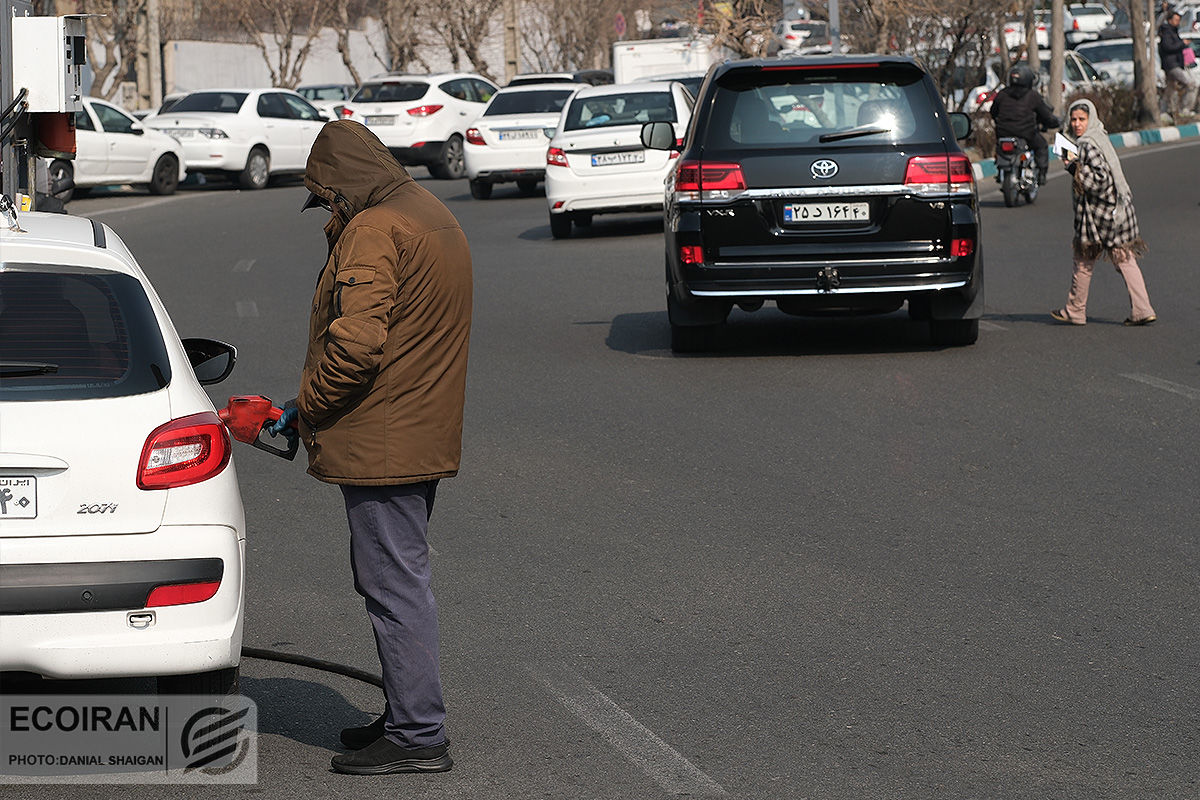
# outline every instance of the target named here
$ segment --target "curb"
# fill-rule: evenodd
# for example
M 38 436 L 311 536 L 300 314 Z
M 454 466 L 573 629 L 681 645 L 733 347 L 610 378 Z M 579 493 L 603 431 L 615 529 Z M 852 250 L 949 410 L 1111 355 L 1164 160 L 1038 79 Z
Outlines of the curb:
M 1200 137 L 1200 123 L 1192 123 L 1186 125 L 1156 128 L 1137 131 L 1110 134 L 1109 138 L 1115 149 L 1132 148 L 1156 144 L 1174 142 L 1189 138 Z M 997 172 L 994 159 L 987 159 L 973 163 L 973 170 L 976 180 L 994 176 Z M 1053 150 L 1050 154 L 1051 161 L 1059 160 Z

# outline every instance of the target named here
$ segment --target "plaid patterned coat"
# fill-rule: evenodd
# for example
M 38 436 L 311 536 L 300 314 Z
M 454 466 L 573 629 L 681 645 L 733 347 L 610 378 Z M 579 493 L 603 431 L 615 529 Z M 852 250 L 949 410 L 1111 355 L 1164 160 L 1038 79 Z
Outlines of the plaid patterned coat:
M 1073 248 L 1075 256 L 1093 260 L 1103 256 L 1113 261 L 1112 250 L 1118 248 L 1129 250 L 1139 256 L 1147 250 L 1145 242 L 1141 239 L 1132 199 L 1118 197 L 1112 173 L 1104 156 L 1093 143 L 1081 139 L 1079 145 L 1079 159 L 1073 166 L 1074 184 L 1074 233 Z

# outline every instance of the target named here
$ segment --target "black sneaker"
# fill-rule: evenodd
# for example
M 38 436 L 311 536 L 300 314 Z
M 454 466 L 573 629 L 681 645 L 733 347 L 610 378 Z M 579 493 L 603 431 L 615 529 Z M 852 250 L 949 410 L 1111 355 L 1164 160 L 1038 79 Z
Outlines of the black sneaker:
M 331 761 L 331 768 L 337 773 L 360 775 L 378 775 L 406 773 L 443 772 L 452 769 L 453 763 L 448 751 L 449 743 L 418 749 L 409 749 L 401 747 L 382 735 L 370 745 L 355 752 L 334 756 Z
M 369 724 L 365 726 L 344 728 L 340 734 L 340 740 L 345 747 L 351 750 L 359 750 L 368 746 L 384 735 L 384 728 L 387 714 L 385 713 Z

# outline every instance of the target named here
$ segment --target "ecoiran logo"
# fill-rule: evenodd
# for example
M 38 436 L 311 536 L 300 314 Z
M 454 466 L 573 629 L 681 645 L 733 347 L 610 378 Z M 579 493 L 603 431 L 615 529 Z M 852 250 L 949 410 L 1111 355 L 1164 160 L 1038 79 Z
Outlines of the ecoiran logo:
M 257 782 L 257 706 L 242 696 L 45 695 L 31 696 L 0 696 L 0 783 L 145 784 L 252 784 Z

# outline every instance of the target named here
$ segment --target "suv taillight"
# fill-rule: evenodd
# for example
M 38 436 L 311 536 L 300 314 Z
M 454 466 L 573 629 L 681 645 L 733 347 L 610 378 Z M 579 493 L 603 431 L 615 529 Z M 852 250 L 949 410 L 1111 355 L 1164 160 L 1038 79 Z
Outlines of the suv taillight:
M 145 490 L 165 489 L 196 484 L 218 475 L 230 463 L 231 447 L 227 430 L 214 412 L 203 412 L 168 422 L 153 431 L 146 440 L 139 463 L 136 483 L 139 488 Z
M 349 118 L 354 115 L 354 111 L 352 109 L 342 106 L 340 112 L 341 118 Z
M 734 163 L 704 162 L 693 160 L 688 160 L 680 163 L 676 169 L 675 178 L 675 191 L 677 200 L 719 202 L 729 200 L 747 188 L 740 164 Z
M 442 109 L 443 105 L 422 105 L 414 108 L 407 109 L 407 113 L 411 116 L 420 117 L 426 117 L 431 115 Z
M 946 156 L 919 156 L 908 159 L 904 185 L 955 184 L 972 183 L 974 179 L 972 167 L 969 158 L 961 154 Z
M 550 166 L 569 166 L 565 153 L 561 148 L 551 147 L 547 149 L 546 163 Z
M 487 145 L 479 130 L 479 129 L 473 127 L 467 129 L 465 133 L 466 142 L 475 145 Z

